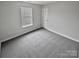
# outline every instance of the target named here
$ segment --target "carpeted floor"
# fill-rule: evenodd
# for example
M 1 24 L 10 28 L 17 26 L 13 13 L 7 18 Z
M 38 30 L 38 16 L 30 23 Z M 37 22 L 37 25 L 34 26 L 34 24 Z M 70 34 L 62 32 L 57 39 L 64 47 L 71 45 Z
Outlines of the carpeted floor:
M 0 57 L 5 58 L 74 58 L 78 57 L 78 53 L 77 49 L 78 47 L 78 43 L 75 42 L 69 39 L 68 39 L 56 34 L 44 29 L 39 29 L 41 30 L 37 30 L 28 34 L 23 35 L 19 37 L 12 39 L 3 43 L 2 44 L 1 50 L 2 52 L 2 56 Z

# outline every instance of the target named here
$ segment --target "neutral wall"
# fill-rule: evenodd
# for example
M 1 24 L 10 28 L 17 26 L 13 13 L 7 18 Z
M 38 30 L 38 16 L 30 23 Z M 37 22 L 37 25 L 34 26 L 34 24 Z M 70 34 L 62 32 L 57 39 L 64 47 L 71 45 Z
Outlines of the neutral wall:
M 44 19 L 45 23 L 44 24 L 45 28 L 46 28 L 52 31 L 60 34 L 72 39 L 78 41 L 79 43 L 79 2 L 58 2 L 45 6 L 42 7 L 47 8 L 48 8 L 48 12 L 47 19 L 48 20 Z
M 3 2 L 0 1 L 0 41 L 5 41 L 6 40 L 17 36 L 28 32 L 30 31 L 38 28 L 41 27 L 40 22 L 41 22 L 40 20 L 41 16 L 40 18 L 41 12 L 41 6 L 40 5 L 36 5 L 23 2 L 14 2 L 16 1 L 12 2 L 5 2 L 1 1 Z M 32 7 L 33 11 L 33 24 L 34 22 L 33 26 L 25 27 L 27 28 L 22 28 L 20 22 L 21 20 L 20 7 L 23 7 L 21 6 Z

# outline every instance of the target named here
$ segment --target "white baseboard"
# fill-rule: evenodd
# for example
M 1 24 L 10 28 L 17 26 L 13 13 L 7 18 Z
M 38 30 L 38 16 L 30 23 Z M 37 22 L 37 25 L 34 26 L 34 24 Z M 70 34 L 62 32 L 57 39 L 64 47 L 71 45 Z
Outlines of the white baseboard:
M 35 27 L 30 30 L 28 31 L 23 31 L 19 33 L 13 33 L 10 35 L 9 35 L 2 40 L 0 41 L 3 42 L 4 42 L 11 39 L 22 35 L 31 31 L 35 30 L 39 28 L 42 28 L 40 27 Z
M 48 28 L 44 28 L 50 31 L 60 35 L 67 38 L 76 42 L 79 43 L 79 40 L 72 38 L 66 35 L 60 33 L 56 31 L 54 31 Z

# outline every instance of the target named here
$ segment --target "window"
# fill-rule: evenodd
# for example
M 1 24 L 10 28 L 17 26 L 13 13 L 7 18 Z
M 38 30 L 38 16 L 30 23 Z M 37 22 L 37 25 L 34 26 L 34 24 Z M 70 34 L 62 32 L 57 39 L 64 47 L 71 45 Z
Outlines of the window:
M 24 28 L 28 26 L 31 26 L 32 24 L 32 8 L 25 7 L 21 7 L 21 22 L 22 28 Z

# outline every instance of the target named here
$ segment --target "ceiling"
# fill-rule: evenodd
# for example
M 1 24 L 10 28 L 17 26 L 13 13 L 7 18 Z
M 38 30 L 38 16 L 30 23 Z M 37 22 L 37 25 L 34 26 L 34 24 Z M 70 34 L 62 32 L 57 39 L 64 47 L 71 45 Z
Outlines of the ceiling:
M 57 1 L 26 1 L 29 3 L 37 4 L 44 5 L 52 3 L 55 3 Z

